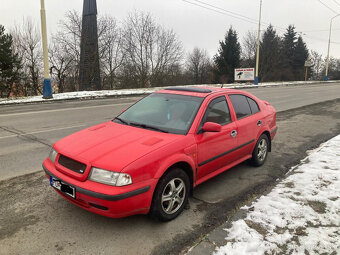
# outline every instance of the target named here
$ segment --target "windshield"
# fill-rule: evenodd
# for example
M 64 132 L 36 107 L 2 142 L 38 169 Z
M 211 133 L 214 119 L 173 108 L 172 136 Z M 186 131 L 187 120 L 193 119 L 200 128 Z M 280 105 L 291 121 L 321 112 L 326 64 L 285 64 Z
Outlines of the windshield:
M 129 108 L 117 117 L 114 122 L 153 130 L 161 132 L 180 134 L 186 134 L 188 131 L 204 98 L 191 96 L 158 93 L 154 93 L 144 98 Z

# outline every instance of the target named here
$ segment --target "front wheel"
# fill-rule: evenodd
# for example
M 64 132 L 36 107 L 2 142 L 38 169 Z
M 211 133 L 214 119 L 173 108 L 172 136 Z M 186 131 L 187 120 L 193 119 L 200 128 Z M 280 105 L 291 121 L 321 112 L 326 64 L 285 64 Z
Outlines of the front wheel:
M 157 186 L 154 194 L 152 203 L 150 211 L 150 216 L 161 221 L 169 221 L 175 218 L 183 211 L 184 207 L 188 200 L 189 189 L 190 187 L 190 182 L 187 174 L 183 170 L 176 168 L 166 173 L 160 180 Z
M 251 163 L 256 166 L 260 166 L 263 165 L 267 157 L 268 153 L 269 141 L 267 135 L 263 134 L 262 134 L 258 140 L 252 154 Z

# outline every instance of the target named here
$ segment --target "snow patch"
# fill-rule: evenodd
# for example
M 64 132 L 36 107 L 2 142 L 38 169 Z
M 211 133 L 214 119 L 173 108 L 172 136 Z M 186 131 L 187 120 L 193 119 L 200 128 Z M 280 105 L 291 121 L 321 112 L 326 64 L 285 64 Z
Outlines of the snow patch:
M 304 160 L 302 164 L 294 168 L 286 179 L 282 181 L 268 194 L 259 198 L 249 206 L 240 208 L 248 211 L 246 218 L 232 223 L 231 228 L 225 229 L 227 244 L 216 249 L 214 255 L 235 254 L 334 254 L 340 251 L 340 134 L 309 153 L 308 160 Z
M 84 91 L 70 92 L 54 94 L 52 99 L 43 99 L 42 96 L 36 96 L 19 98 L 9 99 L 0 99 L 0 104 L 13 104 L 26 103 L 43 102 L 63 100 L 74 99 L 79 99 L 98 98 L 118 96 L 135 95 L 140 95 L 149 94 L 155 91 L 160 90 L 166 87 L 154 87 L 152 88 L 130 89 L 112 90 L 90 91 Z M 254 85 L 249 83 L 243 84 L 223 84 L 223 89 L 224 88 L 232 88 L 237 89 L 244 88 L 261 87 L 282 86 L 289 85 L 318 84 L 322 82 L 318 81 L 298 81 L 296 82 L 275 82 L 261 83 L 258 85 Z M 221 87 L 222 84 L 203 84 L 201 85 L 191 85 L 177 86 L 180 87 L 204 87 L 208 86 L 213 87 Z M 338 81 L 329 81 L 326 83 L 333 83 Z

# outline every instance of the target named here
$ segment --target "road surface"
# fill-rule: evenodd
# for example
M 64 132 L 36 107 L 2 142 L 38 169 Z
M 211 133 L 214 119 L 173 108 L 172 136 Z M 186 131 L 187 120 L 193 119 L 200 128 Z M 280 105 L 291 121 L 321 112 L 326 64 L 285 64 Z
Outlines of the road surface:
M 134 102 L 140 98 L 138 97 L 116 99 L 118 98 L 95 100 L 71 101 L 17 105 L 12 105 L 0 106 L 0 180 L 5 179 L 23 174 L 34 172 L 40 169 L 42 161 L 48 156 L 49 148 L 58 140 L 72 133 L 85 128 L 111 119 Z M 282 111 L 315 103 L 333 99 L 340 98 L 340 84 L 325 85 L 291 86 L 246 89 L 260 98 L 268 101 L 275 107 L 277 111 Z
M 0 174 L 4 180 L 0 182 L 0 254 L 126 254 L 176 254 L 192 244 L 215 226 L 221 224 L 238 207 L 264 191 L 279 178 L 283 177 L 289 168 L 305 157 L 307 150 L 317 146 L 322 142 L 340 133 L 340 98 L 340 85 L 313 86 L 262 88 L 247 90 L 259 97 L 272 103 L 278 111 L 278 121 L 279 131 L 273 143 L 273 150 L 264 166 L 259 168 L 254 168 L 245 163 L 233 168 L 198 187 L 190 199 L 190 209 L 184 211 L 183 215 L 168 223 L 155 222 L 142 215 L 121 219 L 111 219 L 93 214 L 75 206 L 62 198 L 50 187 L 41 169 L 41 162 L 47 155 L 51 144 L 66 135 L 91 125 L 110 119 L 137 99 L 131 98 L 62 102 L 47 104 L 0 106 Z

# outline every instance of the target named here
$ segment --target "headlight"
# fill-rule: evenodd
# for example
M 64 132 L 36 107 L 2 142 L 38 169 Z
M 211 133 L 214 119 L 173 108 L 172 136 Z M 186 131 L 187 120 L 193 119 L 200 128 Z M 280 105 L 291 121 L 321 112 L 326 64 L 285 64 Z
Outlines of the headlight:
M 131 176 L 125 173 L 119 173 L 100 169 L 93 167 L 90 172 L 89 179 L 90 180 L 97 182 L 114 186 L 123 186 L 127 185 L 132 184 L 132 180 Z
M 52 148 L 49 154 L 49 159 L 54 163 L 55 163 L 55 159 L 56 159 L 58 153 L 57 152 L 57 151 Z

